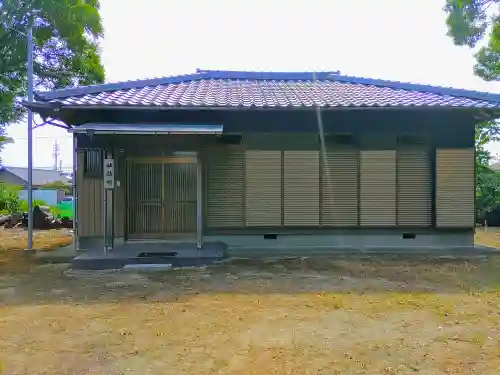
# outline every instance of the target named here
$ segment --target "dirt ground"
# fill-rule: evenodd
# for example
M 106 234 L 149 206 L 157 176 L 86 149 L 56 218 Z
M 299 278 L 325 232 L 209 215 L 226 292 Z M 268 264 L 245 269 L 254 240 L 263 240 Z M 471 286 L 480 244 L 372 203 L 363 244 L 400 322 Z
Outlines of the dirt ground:
M 0 272 L 0 367 L 4 374 L 236 374 L 240 375 L 285 374 L 497 374 L 500 367 L 500 256 L 469 260 L 416 258 L 412 259 L 382 258 L 329 258 L 238 261 L 207 268 L 147 272 L 117 271 L 95 272 L 72 271 L 61 265 L 28 266 L 25 270 Z

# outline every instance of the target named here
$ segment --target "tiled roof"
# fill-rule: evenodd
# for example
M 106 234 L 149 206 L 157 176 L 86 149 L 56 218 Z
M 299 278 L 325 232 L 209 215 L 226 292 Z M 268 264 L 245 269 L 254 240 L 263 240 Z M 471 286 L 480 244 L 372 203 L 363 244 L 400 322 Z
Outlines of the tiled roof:
M 67 181 L 68 179 L 63 176 L 61 172 L 54 170 L 37 169 L 33 169 L 32 178 L 33 184 L 38 186 L 43 185 L 54 182 Z M 15 167 L 1 166 L 0 170 L 5 170 L 9 172 L 23 180 L 27 182 L 28 180 L 28 168 L 19 167 Z
M 109 106 L 200 107 L 310 107 L 314 106 L 329 107 L 384 107 L 439 106 L 487 108 L 500 108 L 500 94 L 495 94 L 473 91 L 347 76 L 334 72 L 303 73 L 214 71 L 198 70 L 195 74 L 90 86 L 36 93 L 37 101 L 55 102 L 71 106 Z

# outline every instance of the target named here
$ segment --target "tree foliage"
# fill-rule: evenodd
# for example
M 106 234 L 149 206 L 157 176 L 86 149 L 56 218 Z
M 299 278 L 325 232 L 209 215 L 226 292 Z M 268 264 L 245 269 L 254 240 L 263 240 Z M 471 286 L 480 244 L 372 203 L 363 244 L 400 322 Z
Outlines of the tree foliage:
M 11 214 L 20 211 L 21 205 L 21 201 L 19 197 L 19 193 L 21 190 L 21 186 L 12 185 L 4 183 L 0 183 L 0 214 Z
M 27 95 L 27 31 L 30 25 L 33 27 L 34 55 L 35 89 L 51 89 L 104 82 L 104 71 L 100 59 L 98 42 L 103 32 L 98 0 L 0 0 L 0 146 L 5 143 L 3 127 L 22 118 L 25 109 L 19 104 L 19 98 Z
M 489 167 L 491 157 L 489 153 L 485 148 L 486 144 L 491 141 L 497 141 L 500 136 L 500 130 L 498 126 L 495 122 L 487 122 L 476 125 L 475 145 L 476 149 L 476 209 L 477 217 L 482 220 L 488 212 L 500 204 L 500 173 L 492 170 Z
M 446 0 L 445 10 L 447 17 L 448 34 L 453 40 L 456 45 L 474 48 L 481 44 L 475 55 L 476 61 L 474 68 L 474 74 L 487 81 L 499 80 L 500 73 L 500 0 Z M 500 127 L 498 122 L 492 121 L 476 125 L 476 206 L 478 217 L 482 218 L 488 212 L 500 204 L 500 173 L 490 170 L 489 165 L 491 157 L 485 148 L 486 143 L 499 140 L 500 134 Z
M 70 183 L 66 181 L 54 181 L 56 182 L 51 182 L 44 185 L 39 188 L 42 190 L 63 190 L 66 194 L 70 194 L 72 187 Z
M 477 61 L 474 70 L 475 74 L 488 81 L 500 79 L 500 0 L 447 0 L 444 10 L 447 14 L 448 35 L 452 37 L 455 44 L 461 46 L 476 47 L 480 42 L 484 42 L 475 55 Z

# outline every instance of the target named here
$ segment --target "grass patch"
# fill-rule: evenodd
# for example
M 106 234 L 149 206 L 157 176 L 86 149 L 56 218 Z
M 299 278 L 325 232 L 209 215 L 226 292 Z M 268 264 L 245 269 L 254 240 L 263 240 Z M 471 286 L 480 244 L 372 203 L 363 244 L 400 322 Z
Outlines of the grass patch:
M 482 228 L 476 229 L 475 236 L 475 243 L 481 245 L 490 247 L 500 249 L 500 228 L 490 227 L 486 231 Z

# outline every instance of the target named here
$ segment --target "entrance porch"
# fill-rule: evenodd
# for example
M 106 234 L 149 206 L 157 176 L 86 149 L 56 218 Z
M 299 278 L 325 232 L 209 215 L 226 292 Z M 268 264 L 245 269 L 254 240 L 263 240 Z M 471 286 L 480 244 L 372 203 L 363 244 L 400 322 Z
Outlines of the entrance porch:
M 208 265 L 223 259 L 226 253 L 227 246 L 220 242 L 206 242 L 199 248 L 195 242 L 177 241 L 163 241 L 159 240 L 151 241 L 146 240 L 132 241 L 117 240 L 112 250 L 104 252 L 102 248 L 102 241 L 88 242 L 85 247 L 89 249 L 81 253 L 72 260 L 72 266 L 76 269 L 94 270 L 111 269 L 118 269 L 132 265 L 140 265 L 144 266 L 153 265 L 170 265 L 173 267 L 183 267 Z

